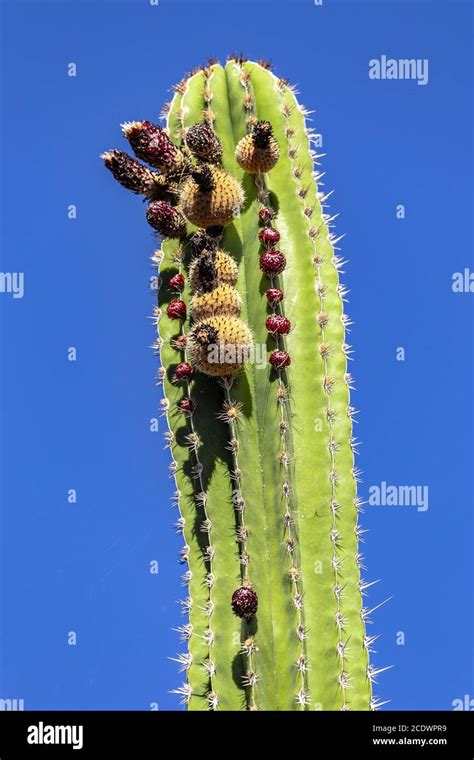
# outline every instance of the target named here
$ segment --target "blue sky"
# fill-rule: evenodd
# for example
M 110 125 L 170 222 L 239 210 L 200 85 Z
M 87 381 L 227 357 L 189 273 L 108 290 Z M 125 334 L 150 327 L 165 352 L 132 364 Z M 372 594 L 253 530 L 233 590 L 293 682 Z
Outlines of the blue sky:
M 381 633 L 374 664 L 395 666 L 381 677 L 377 692 L 394 709 L 451 709 L 452 701 L 474 692 L 472 677 L 472 293 L 452 293 L 452 273 L 472 269 L 472 96 L 470 3 L 352 3 L 332 2 L 244 3 L 120 2 L 3 2 L 2 119 L 2 272 L 24 272 L 24 298 L 1 292 L 2 354 L 0 697 L 23 698 L 27 709 L 150 709 L 177 709 L 178 699 L 169 692 L 181 679 L 171 658 L 180 646 L 172 628 L 180 623 L 179 539 L 172 531 L 176 516 L 168 502 L 172 488 L 161 434 L 149 432 L 149 420 L 158 414 L 159 392 L 154 383 L 157 362 L 150 350 L 152 297 L 147 289 L 154 243 L 139 201 L 114 184 L 97 158 L 104 149 L 123 146 L 119 123 L 134 118 L 156 119 L 173 83 L 198 63 L 236 51 L 273 60 L 276 71 L 298 85 L 303 103 L 316 112 L 314 126 L 324 137 L 326 189 L 335 189 L 330 209 L 340 213 L 337 230 L 346 234 L 341 251 L 350 259 L 347 271 L 357 387 L 353 403 L 360 411 L 356 434 L 361 440 L 362 496 L 378 483 L 429 486 L 429 508 L 423 512 L 411 507 L 366 506 L 364 550 L 369 580 L 383 579 L 371 589 L 370 605 L 394 597 L 375 614 L 371 632 Z M 369 80 L 368 61 L 381 56 L 429 59 L 429 82 Z M 69 62 L 77 63 L 77 77 L 66 76 Z M 395 218 L 398 204 L 405 205 L 406 219 Z M 68 489 L 77 489 L 77 503 L 68 503 Z M 160 562 L 158 576 L 148 572 L 152 560 Z M 67 645 L 69 631 L 77 632 L 76 646 Z M 77 219 L 68 219 L 68 205 L 76 205 Z M 77 350 L 77 361 L 67 361 L 70 346 Z M 405 348 L 405 361 L 396 361 L 398 347 Z M 396 644 L 399 631 L 405 634 L 405 645 Z

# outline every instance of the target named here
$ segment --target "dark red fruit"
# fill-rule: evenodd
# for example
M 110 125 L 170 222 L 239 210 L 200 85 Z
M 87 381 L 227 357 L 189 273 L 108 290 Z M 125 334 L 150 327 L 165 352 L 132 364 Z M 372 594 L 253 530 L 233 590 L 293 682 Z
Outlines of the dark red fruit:
M 250 588 L 245 586 L 237 589 L 233 594 L 231 603 L 234 614 L 241 618 L 245 619 L 247 622 L 251 620 L 257 611 L 258 605 L 258 598 L 256 592 Z
M 166 310 L 168 318 L 175 319 L 185 319 L 187 311 L 185 302 L 181 300 L 172 300 L 168 305 Z
M 176 238 L 183 237 L 186 233 L 186 223 L 184 218 L 168 201 L 162 201 L 157 200 L 149 202 L 146 212 L 146 217 L 149 224 L 163 237 Z
M 270 306 L 274 307 L 283 300 L 284 293 L 278 288 L 269 288 L 266 293 L 267 300 Z
M 104 161 L 105 166 L 111 171 L 115 179 L 124 187 L 138 194 L 149 194 L 153 187 L 153 174 L 149 169 L 124 152 L 117 150 L 112 150 L 105 153 L 101 156 Z
M 151 165 L 163 171 L 175 162 L 178 150 L 170 140 L 166 132 L 163 128 L 147 121 L 129 123 L 123 126 L 124 133 L 137 157 L 145 161 Z
M 182 291 L 184 287 L 185 283 L 185 279 L 183 274 L 182 273 L 178 273 L 171 278 L 169 283 L 171 288 L 176 289 L 174 290 Z
M 188 413 L 192 413 L 195 409 L 195 405 L 192 399 L 188 398 L 184 398 L 179 404 L 179 408 L 184 412 Z
M 278 350 L 271 353 L 269 359 L 270 364 L 276 369 L 280 370 L 290 365 L 291 363 L 291 359 L 287 352 Z
M 259 218 L 261 222 L 266 223 L 270 221 L 275 218 L 276 214 L 276 213 L 272 208 L 266 207 L 264 207 L 260 209 L 259 214 Z
M 266 274 L 270 276 L 276 275 L 282 272 L 286 265 L 286 259 L 283 253 L 274 249 L 270 249 L 260 255 L 260 269 Z
M 189 363 L 185 362 L 180 362 L 182 363 L 178 364 L 175 370 L 175 375 L 177 379 L 190 379 L 193 374 L 193 368 Z
M 275 245 L 280 239 L 280 234 L 275 228 L 268 227 L 261 230 L 259 234 L 259 241 L 265 245 Z
M 273 334 L 278 335 L 288 334 L 291 328 L 291 324 L 290 320 L 280 315 L 270 315 L 266 321 L 266 327 L 269 332 Z

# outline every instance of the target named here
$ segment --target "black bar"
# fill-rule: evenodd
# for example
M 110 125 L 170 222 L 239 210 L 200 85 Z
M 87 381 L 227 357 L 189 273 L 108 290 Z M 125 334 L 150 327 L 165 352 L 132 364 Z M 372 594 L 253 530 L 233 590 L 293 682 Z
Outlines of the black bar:
M 130 756 L 139 760 L 150 758 L 157 760 L 165 756 L 183 756 L 183 749 L 192 748 L 201 755 L 227 756 L 228 751 L 242 751 L 246 758 L 251 758 L 255 748 L 254 735 L 268 740 L 268 749 L 276 742 L 287 743 L 290 748 L 297 739 L 301 755 L 325 757 L 343 757 L 342 752 L 357 750 L 374 757 L 403 756 L 407 753 L 412 757 L 449 757 L 458 760 L 471 760 L 474 756 L 474 730 L 473 713 L 460 711 L 418 712 L 266 712 L 245 713 L 163 712 L 127 712 L 20 711 L 16 712 L 0 712 L 0 760 L 20 760 L 24 757 L 94 757 L 100 749 L 107 751 L 103 758 Z M 218 731 L 228 726 L 228 733 Z

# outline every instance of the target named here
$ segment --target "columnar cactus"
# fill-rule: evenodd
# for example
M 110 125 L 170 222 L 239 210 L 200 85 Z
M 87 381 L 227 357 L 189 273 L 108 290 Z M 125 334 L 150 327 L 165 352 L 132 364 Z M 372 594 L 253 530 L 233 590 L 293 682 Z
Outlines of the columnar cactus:
M 325 194 L 318 190 L 317 156 L 312 149 L 312 134 L 292 87 L 263 64 L 232 57 L 225 67 L 213 62 L 194 71 L 176 87 L 174 98 L 166 109 L 166 129 L 146 121 L 126 123 L 123 131 L 136 155 L 153 168 L 145 167 L 119 151 L 104 153 L 103 159 L 119 183 L 149 199 L 145 217 L 163 239 L 153 258 L 161 273 L 156 317 L 164 409 L 170 426 L 165 438 L 171 452 L 170 474 L 176 483 L 177 528 L 185 537 L 181 557 L 187 594 L 182 604 L 186 620 L 179 630 L 187 648 L 177 657 L 186 679 L 176 691 L 191 710 L 365 710 L 379 706 L 370 687 L 377 672 L 367 660 L 374 638 L 365 634 L 364 582 L 360 576 L 358 471 L 355 466 L 346 335 L 348 320 L 343 311 L 344 288 L 339 282 L 340 257 L 336 256 L 332 220 L 324 211 Z

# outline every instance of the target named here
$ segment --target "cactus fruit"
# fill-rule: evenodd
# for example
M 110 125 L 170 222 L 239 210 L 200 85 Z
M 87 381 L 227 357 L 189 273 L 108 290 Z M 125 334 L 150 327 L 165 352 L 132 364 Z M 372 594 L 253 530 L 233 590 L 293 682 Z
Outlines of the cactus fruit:
M 279 156 L 279 146 L 273 134 L 273 130 L 271 124 L 267 121 L 259 121 L 251 126 L 249 134 L 242 138 L 238 144 L 236 150 L 236 158 L 240 166 L 247 172 L 254 174 L 269 172 L 274 167 L 278 160 Z
M 181 606 L 187 619 L 179 630 L 187 651 L 177 657 L 185 670 L 185 683 L 175 690 L 190 710 L 365 710 L 380 706 L 371 689 L 375 671 L 368 659 L 374 637 L 364 633 L 369 612 L 361 599 L 367 585 L 360 577 L 359 539 L 361 534 L 349 389 L 347 327 L 332 218 L 325 211 L 312 135 L 292 87 L 263 64 L 233 57 L 224 67 L 214 62 L 195 70 L 176 89 L 164 129 L 145 121 L 126 124 L 123 129 L 137 157 L 158 171 L 163 187 L 173 188 L 167 199 L 148 195 L 150 173 L 112 151 L 105 162 L 120 183 L 151 198 L 146 218 L 163 239 L 152 259 L 160 269 L 156 346 L 162 365 L 157 376 L 163 385 L 169 430 L 164 435 L 172 456 L 170 471 L 176 485 L 174 500 L 180 511 L 178 526 L 184 541 L 181 555 L 187 592 Z
M 186 132 L 186 144 L 195 157 L 203 161 L 214 163 L 219 162 L 222 155 L 222 146 L 218 137 L 209 125 L 204 123 L 192 125 Z
M 149 203 L 146 212 L 146 217 L 148 222 L 160 235 L 172 238 L 178 238 L 183 237 L 186 233 L 186 223 L 183 215 L 167 201 L 162 201 L 154 200 Z
M 199 227 L 228 226 L 239 213 L 244 201 L 244 195 L 240 183 L 230 174 L 221 168 L 210 164 L 204 164 L 194 169 L 182 188 L 180 199 L 180 205 L 184 214 L 191 223 Z
M 123 134 L 128 140 L 137 157 L 166 174 L 175 174 L 184 169 L 186 161 L 182 151 L 172 143 L 164 129 L 148 121 L 123 123 Z
M 242 298 L 236 289 L 227 284 L 222 284 L 207 292 L 199 293 L 195 294 L 191 301 L 191 312 L 193 319 L 197 321 L 221 314 L 229 316 L 239 316 L 242 304 Z
M 221 377 L 234 375 L 250 357 L 252 346 L 252 338 L 249 330 L 243 321 L 237 318 L 226 316 L 223 311 L 219 316 L 215 315 L 196 323 L 192 328 L 188 336 L 189 346 L 189 352 L 193 365 L 202 372 L 208 375 Z
M 150 197 L 154 195 L 159 176 L 127 154 L 118 150 L 111 150 L 100 155 L 105 165 L 111 172 L 116 180 L 124 187 L 135 193 L 144 195 Z
M 191 265 L 189 274 L 191 286 L 195 291 L 199 291 L 208 292 L 216 287 L 218 283 L 234 286 L 238 278 L 238 268 L 236 263 L 232 257 L 220 250 L 213 251 L 204 251 Z

